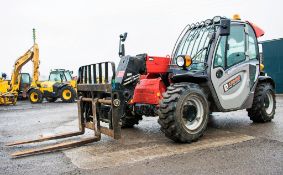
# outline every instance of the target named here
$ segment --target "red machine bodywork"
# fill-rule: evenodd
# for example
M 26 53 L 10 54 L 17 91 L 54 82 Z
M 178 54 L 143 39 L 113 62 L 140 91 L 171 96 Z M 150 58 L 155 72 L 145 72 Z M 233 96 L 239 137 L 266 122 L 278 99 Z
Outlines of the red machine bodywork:
M 133 103 L 144 104 L 149 104 L 158 105 L 160 100 L 162 99 L 162 92 L 163 94 L 166 90 L 166 87 L 160 77 L 159 78 L 149 79 L 141 79 L 139 84 L 136 87 L 134 91 Z
M 163 98 L 162 95 L 166 90 L 166 87 L 163 82 L 159 74 L 163 74 L 167 73 L 170 61 L 170 57 L 161 57 L 147 56 L 146 61 L 146 69 L 147 75 L 142 75 L 140 79 L 140 81 L 136 86 L 134 92 L 133 101 L 132 99 L 131 103 L 143 104 L 147 104 L 158 105 L 160 100 Z
M 264 35 L 265 33 L 262 29 L 253 23 L 248 21 L 247 21 L 252 27 L 254 30 L 256 34 L 257 39 L 258 38 Z
M 161 57 L 151 56 L 147 56 L 146 61 L 146 65 L 147 73 L 150 74 L 160 74 L 167 73 L 168 68 L 170 61 L 170 57 Z

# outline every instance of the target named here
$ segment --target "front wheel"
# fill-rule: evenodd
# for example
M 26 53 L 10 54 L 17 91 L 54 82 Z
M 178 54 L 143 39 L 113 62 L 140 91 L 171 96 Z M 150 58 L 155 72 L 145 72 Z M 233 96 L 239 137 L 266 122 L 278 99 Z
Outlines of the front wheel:
M 66 103 L 71 103 L 75 101 L 76 95 L 76 91 L 74 90 L 75 89 L 69 86 L 64 86 L 60 91 L 59 93 L 60 95 L 61 100 Z
M 160 101 L 159 119 L 158 121 L 161 126 L 161 131 L 165 133 L 165 136 L 177 142 L 191 142 L 196 140 L 202 136 L 207 126 L 209 113 L 209 107 L 206 95 L 204 93 L 200 87 L 196 84 L 190 83 L 178 83 L 168 87 L 163 99 Z
M 269 83 L 260 83 L 257 87 L 255 91 L 253 103 L 251 108 L 247 109 L 248 113 L 248 115 L 253 122 L 260 123 L 269 122 L 274 118 L 276 106 L 276 102 L 274 90 L 273 86 Z
M 28 94 L 28 97 L 31 103 L 35 104 L 36 103 L 42 103 L 43 99 L 43 95 L 40 90 L 36 89 L 31 89 Z

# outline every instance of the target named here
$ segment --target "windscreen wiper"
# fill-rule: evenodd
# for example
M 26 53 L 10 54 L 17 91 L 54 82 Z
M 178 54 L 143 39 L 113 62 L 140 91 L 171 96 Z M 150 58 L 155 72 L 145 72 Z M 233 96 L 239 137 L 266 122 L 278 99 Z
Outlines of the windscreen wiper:
M 204 52 L 203 51 L 208 49 L 208 47 L 205 47 L 201 49 L 192 57 L 192 60 L 196 59 L 194 58 L 200 55 L 200 53 Z

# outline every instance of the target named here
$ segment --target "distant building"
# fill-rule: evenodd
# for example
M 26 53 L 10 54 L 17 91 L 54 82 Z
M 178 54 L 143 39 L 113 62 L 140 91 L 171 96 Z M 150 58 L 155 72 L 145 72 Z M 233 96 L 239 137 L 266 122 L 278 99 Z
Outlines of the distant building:
M 262 55 L 263 59 L 263 63 L 265 67 L 265 72 L 271 77 L 272 77 L 275 82 L 276 86 L 276 93 L 283 93 L 283 38 L 279 38 L 281 39 L 277 39 L 265 41 L 262 42 L 261 41 L 263 54 Z

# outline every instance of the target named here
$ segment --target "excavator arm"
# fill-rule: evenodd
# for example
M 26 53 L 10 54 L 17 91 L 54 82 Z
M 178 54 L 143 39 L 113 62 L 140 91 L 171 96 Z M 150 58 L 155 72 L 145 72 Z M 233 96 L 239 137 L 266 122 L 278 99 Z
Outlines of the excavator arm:
M 32 60 L 33 64 L 33 73 L 31 85 L 32 87 L 36 87 L 38 85 L 36 85 L 39 80 L 39 74 L 40 76 L 39 69 L 40 62 L 39 57 L 39 48 L 37 44 L 35 43 L 34 42 L 33 49 L 33 56 Z
M 20 87 L 20 81 L 19 77 L 22 67 L 28 63 L 30 61 L 32 61 L 33 65 L 33 74 L 31 86 L 36 87 L 36 83 L 38 82 L 39 78 L 39 63 L 40 65 L 39 56 L 39 49 L 38 45 L 35 41 L 35 29 L 33 29 L 33 33 L 34 45 L 20 57 L 15 62 L 13 71 L 11 76 L 10 89 L 4 94 L 0 94 L 0 105 L 3 104 L 15 104 L 17 99 L 18 93 L 18 91 Z
M 14 67 L 11 78 L 11 84 L 10 82 L 11 88 L 11 92 L 15 92 L 19 90 L 19 86 L 20 82 L 18 80 L 19 75 L 21 70 L 23 66 L 31 60 L 32 60 L 32 59 L 34 55 L 34 53 L 30 48 L 26 53 L 17 59 L 14 65 Z
M 11 82 L 12 92 L 18 91 L 19 89 L 19 81 L 17 81 L 20 72 L 22 68 L 27 62 L 32 61 L 33 65 L 33 73 L 31 86 L 34 87 L 36 87 L 36 83 L 38 82 L 39 78 L 39 63 L 40 65 L 39 56 L 39 49 L 38 45 L 35 41 L 36 38 L 35 33 L 35 29 L 33 29 L 33 35 L 34 45 L 22 56 L 15 62 L 14 69 L 11 78 Z

